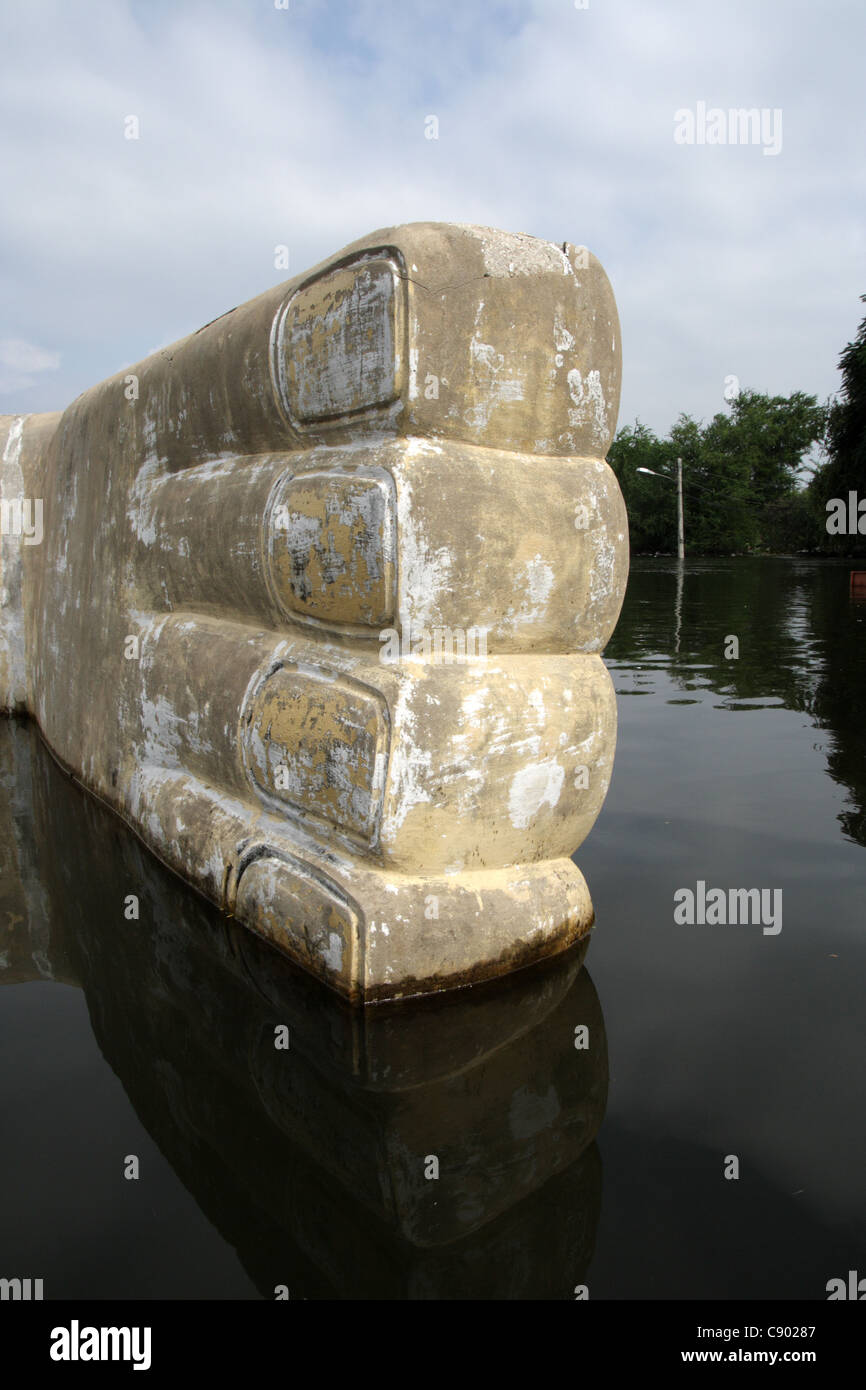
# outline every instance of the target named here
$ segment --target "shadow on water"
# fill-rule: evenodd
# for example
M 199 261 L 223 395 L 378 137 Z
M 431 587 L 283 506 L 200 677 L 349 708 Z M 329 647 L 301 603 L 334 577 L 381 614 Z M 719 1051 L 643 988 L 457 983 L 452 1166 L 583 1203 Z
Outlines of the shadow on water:
M 94 1036 L 139 1118 L 213 1227 L 234 1249 L 257 1290 L 268 1299 L 281 1284 L 295 1297 L 463 1298 L 571 1297 L 590 1264 L 602 1195 L 597 1144 L 607 1093 L 607 1055 L 602 1011 L 579 950 L 498 984 L 423 1003 L 353 1011 L 251 933 L 228 921 L 151 857 L 124 825 L 78 789 L 54 764 L 31 725 L 5 720 L 0 725 L 0 851 L 2 858 L 0 981 L 8 986 L 49 980 L 83 988 Z M 46 1297 L 93 1296 L 84 1274 L 66 1288 L 46 1280 Z M 140 920 L 125 920 L 124 903 L 132 892 L 140 899 Z M 590 1048 L 575 1048 L 575 1028 L 588 1025 Z M 288 1049 L 275 1047 L 276 1029 L 288 1027 Z M 439 1180 L 425 1177 L 431 1155 L 439 1160 Z M 95 1159 L 87 1182 L 106 1181 Z M 58 1146 L 47 1115 L 45 1144 Z M 73 1239 L 59 1228 L 51 1240 Z
M 850 804 L 838 816 L 846 838 L 866 847 L 866 722 L 862 715 L 866 685 L 866 602 L 849 594 L 850 561 L 735 557 L 729 560 L 635 560 L 623 613 L 605 654 L 619 696 L 654 694 L 660 671 L 682 692 L 668 703 L 697 703 L 708 690 L 720 698 L 719 708 L 739 712 L 776 707 L 803 712 L 826 737 L 825 752 L 829 776 L 846 792 Z M 736 636 L 740 648 L 736 659 L 724 656 L 728 637 Z

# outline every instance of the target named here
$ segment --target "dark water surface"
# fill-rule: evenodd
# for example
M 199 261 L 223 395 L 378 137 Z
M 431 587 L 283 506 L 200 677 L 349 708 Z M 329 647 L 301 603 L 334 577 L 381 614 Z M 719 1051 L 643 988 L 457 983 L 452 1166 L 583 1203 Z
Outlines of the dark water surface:
M 270 1298 L 284 1284 L 293 1298 L 570 1298 L 585 1283 L 592 1298 L 825 1298 L 828 1279 L 866 1270 L 866 939 L 866 604 L 848 598 L 848 565 L 793 560 L 635 561 L 623 615 L 606 657 L 618 692 L 620 727 L 613 785 L 597 825 L 576 857 L 589 882 L 598 917 L 584 968 L 578 953 L 498 984 L 434 1002 L 355 1012 L 216 912 L 152 859 L 131 834 L 59 772 L 28 723 L 0 720 L 0 1192 L 0 1277 L 43 1278 L 45 1297 Z M 762 923 L 677 925 L 673 894 L 700 881 L 713 888 L 782 890 L 781 931 L 766 932 Z M 126 895 L 139 895 L 140 920 L 124 919 Z M 289 1026 L 289 1051 L 274 1049 L 274 1027 Z M 440 1179 L 424 1178 L 426 1155 L 439 1157 Z M 589 1049 L 573 1046 L 578 1025 L 589 1028 Z M 123 1178 L 130 1155 L 138 1158 L 139 1180 Z

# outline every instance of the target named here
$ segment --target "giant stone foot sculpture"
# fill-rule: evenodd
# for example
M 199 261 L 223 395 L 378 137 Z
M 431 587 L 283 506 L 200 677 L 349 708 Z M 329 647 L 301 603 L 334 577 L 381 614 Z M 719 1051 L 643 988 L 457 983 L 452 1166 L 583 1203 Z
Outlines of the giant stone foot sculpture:
M 586 250 L 471 226 L 420 223 L 377 232 L 83 394 L 62 413 L 0 419 L 3 514 L 0 704 L 34 716 L 59 761 L 133 826 L 153 851 L 205 894 L 352 999 L 368 1001 L 449 987 L 502 973 L 563 948 L 590 930 L 593 912 L 584 879 L 570 858 L 596 819 L 609 783 L 617 728 L 613 689 L 600 655 L 618 617 L 627 575 L 627 523 L 621 494 L 604 457 L 616 424 L 620 375 L 619 325 L 612 290 L 600 265 Z

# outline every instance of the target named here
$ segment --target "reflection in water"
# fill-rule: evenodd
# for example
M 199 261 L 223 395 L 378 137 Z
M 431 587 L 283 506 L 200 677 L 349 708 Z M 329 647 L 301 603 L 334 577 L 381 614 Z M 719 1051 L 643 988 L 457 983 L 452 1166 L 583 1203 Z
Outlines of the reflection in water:
M 688 695 L 674 703 L 693 703 L 704 689 L 718 695 L 725 710 L 740 711 L 777 707 L 805 713 L 828 736 L 827 759 L 829 775 L 846 790 L 851 804 L 838 817 L 846 837 L 866 847 L 866 722 L 862 717 L 863 694 L 866 689 L 866 606 L 850 598 L 849 562 L 737 557 L 727 562 L 693 560 L 633 561 L 629 590 L 618 626 L 605 654 L 619 695 L 652 694 L 655 690 L 654 671 L 662 671 Z M 725 640 L 731 633 L 739 638 L 739 659 L 725 660 Z
M 293 1297 L 572 1297 L 575 1285 L 586 1281 L 600 1208 L 600 1163 L 595 1142 L 608 1094 L 604 1020 L 580 951 L 493 985 L 422 1003 L 352 1010 L 251 933 L 226 920 L 151 857 L 120 821 L 78 790 L 53 762 L 30 724 L 0 723 L 0 983 L 55 980 L 82 985 L 96 1039 L 142 1121 L 212 1224 L 233 1246 L 263 1297 L 286 1284 Z M 123 904 L 134 893 L 140 901 L 140 920 L 125 920 Z M 275 1029 L 289 1027 L 289 1050 L 275 1048 Z M 590 1047 L 576 1050 L 574 1030 L 587 1025 Z M 430 1155 L 439 1159 L 439 1180 L 424 1177 Z
M 675 625 L 674 642 L 674 653 L 678 657 L 680 650 L 682 619 L 682 605 L 685 571 L 685 559 L 678 559 L 676 573 Z

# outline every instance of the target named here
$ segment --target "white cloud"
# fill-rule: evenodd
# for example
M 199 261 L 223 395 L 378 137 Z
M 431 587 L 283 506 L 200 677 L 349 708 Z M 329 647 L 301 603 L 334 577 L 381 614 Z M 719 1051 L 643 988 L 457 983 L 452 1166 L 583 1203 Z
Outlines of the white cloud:
M 583 12 L 564 0 L 473 0 L 451 9 L 431 0 L 294 3 L 288 9 L 187 0 L 181 8 L 103 0 L 76 9 L 48 0 L 36 9 L 7 7 L 0 17 L 0 45 L 6 57 L 0 100 L 0 171 L 6 196 L 0 247 L 5 333 L 60 345 L 64 368 L 30 391 L 46 409 L 60 406 L 123 362 L 136 362 L 156 342 L 170 342 L 286 276 L 274 268 L 274 246 L 287 244 L 294 274 L 368 231 L 393 222 L 428 218 L 483 223 L 589 245 L 606 265 L 618 297 L 625 353 L 621 422 L 639 416 L 664 431 L 682 409 L 703 417 L 722 409 L 726 374 L 760 390 L 827 392 L 837 387 L 836 358 L 860 321 L 864 248 L 859 55 L 866 22 L 855 5 L 839 4 L 833 15 L 805 3 L 687 0 L 649 7 L 641 0 L 596 0 Z M 697 103 L 783 109 L 783 153 L 768 160 L 757 147 L 680 147 L 673 141 L 674 111 Z M 140 120 L 140 139 L 124 140 L 124 119 L 132 113 Z M 440 139 L 424 140 L 424 119 L 439 116 Z
M 56 371 L 60 368 L 61 359 L 59 353 L 47 351 L 23 339 L 8 339 L 0 339 L 0 393 L 9 393 L 31 389 L 36 383 L 37 374 L 47 371 Z

